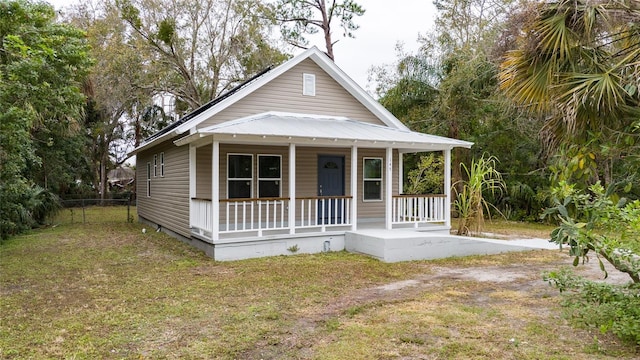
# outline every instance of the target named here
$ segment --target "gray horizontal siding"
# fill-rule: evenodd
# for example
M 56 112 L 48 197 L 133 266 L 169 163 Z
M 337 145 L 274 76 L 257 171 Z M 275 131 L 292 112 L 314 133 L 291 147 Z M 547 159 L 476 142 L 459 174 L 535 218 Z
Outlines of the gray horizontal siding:
M 373 114 L 311 60 L 307 59 L 254 92 L 211 118 L 198 125 L 199 128 L 269 111 L 276 111 L 348 117 L 352 119 L 375 124 L 384 125 L 382 121 Z M 316 96 L 302 96 L 302 83 L 303 73 L 311 73 L 316 75 Z
M 153 222 L 184 236 L 190 236 L 189 211 L 189 163 L 188 146 L 177 147 L 172 143 L 173 139 L 164 142 L 152 148 L 137 154 L 137 210 L 139 215 Z M 147 162 L 151 163 L 153 172 L 153 156 L 164 151 L 165 176 L 161 178 L 159 168 L 157 177 L 151 176 L 151 196 L 147 197 Z

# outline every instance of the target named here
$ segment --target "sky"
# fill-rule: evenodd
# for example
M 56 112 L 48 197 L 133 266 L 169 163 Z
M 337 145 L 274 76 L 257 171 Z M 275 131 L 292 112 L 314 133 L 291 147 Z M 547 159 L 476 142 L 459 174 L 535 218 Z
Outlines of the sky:
M 355 33 L 355 38 L 343 38 L 339 27 L 334 30 L 333 41 L 339 40 L 334 46 L 334 54 L 337 65 L 362 87 L 367 90 L 371 90 L 372 86 L 368 86 L 368 71 L 371 67 L 391 63 L 396 59 L 396 42 L 402 42 L 406 51 L 415 51 L 418 47 L 417 39 L 419 33 L 425 33 L 433 28 L 433 21 L 435 17 L 435 8 L 430 0 L 359 0 L 357 1 L 366 11 L 363 16 L 356 18 L 356 23 L 361 26 Z M 59 9 L 78 2 L 78 0 L 46 0 Z M 324 40 L 320 37 L 314 37 L 309 43 L 324 51 Z

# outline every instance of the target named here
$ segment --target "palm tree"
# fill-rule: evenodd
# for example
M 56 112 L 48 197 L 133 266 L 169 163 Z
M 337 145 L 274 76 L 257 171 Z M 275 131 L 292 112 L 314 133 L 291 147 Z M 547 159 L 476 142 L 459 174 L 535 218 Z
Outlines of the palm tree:
M 629 134 L 640 116 L 640 0 L 558 0 L 540 4 L 535 17 L 525 24 L 515 49 L 507 53 L 501 67 L 499 76 L 501 89 L 512 99 L 535 113 L 546 117 L 543 135 L 552 150 L 564 141 L 583 142 L 595 136 L 610 142 L 619 143 L 620 134 Z

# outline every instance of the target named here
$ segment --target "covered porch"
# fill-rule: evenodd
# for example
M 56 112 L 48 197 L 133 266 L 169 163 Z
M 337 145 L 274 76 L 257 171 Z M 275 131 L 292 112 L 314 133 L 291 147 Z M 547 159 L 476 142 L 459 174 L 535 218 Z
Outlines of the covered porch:
M 367 229 L 413 229 L 421 231 L 447 231 L 450 227 L 451 181 L 450 177 L 451 149 L 456 146 L 469 147 L 472 143 L 354 121 L 347 118 L 285 113 L 266 113 L 201 129 L 175 142 L 179 146 L 189 146 L 190 227 L 193 236 L 214 245 L 246 240 L 250 242 L 302 238 L 322 238 Z M 403 153 L 442 151 L 444 160 L 443 194 L 403 195 Z
M 323 233 L 327 231 L 367 229 L 401 229 L 412 228 L 424 230 L 450 229 L 450 220 L 447 214 L 449 208 L 444 194 L 426 194 L 424 195 L 392 195 L 392 207 L 389 219 L 358 219 L 356 208 L 352 196 L 330 196 L 298 197 L 292 203 L 291 198 L 259 198 L 237 199 L 219 199 L 218 218 L 225 220 L 217 223 L 218 238 L 251 236 L 280 235 L 315 232 Z M 194 235 L 213 240 L 214 225 L 213 208 L 213 200 L 196 198 L 191 198 L 191 227 Z

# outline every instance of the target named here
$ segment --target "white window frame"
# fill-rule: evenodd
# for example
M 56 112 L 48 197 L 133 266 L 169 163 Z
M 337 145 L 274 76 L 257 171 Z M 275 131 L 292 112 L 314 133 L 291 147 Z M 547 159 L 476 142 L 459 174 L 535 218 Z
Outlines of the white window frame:
M 279 189 L 279 193 L 277 198 L 282 198 L 282 155 L 276 154 L 258 154 L 257 157 L 256 169 L 257 183 L 257 197 L 260 198 L 260 185 L 261 181 L 278 181 Z M 279 171 L 279 178 L 260 178 L 260 157 L 278 157 L 280 162 Z
M 153 159 L 153 177 L 157 177 L 157 165 L 158 155 L 156 154 L 154 154 Z
M 383 194 L 384 184 L 383 179 L 384 175 L 383 170 L 384 172 L 384 158 L 380 157 L 363 157 L 362 178 L 363 182 L 362 194 L 363 202 L 378 202 L 383 201 Z M 378 199 L 365 199 L 366 193 L 365 183 L 368 181 L 380 181 L 380 193 Z M 366 178 L 366 164 L 367 160 L 380 160 L 380 178 Z
M 306 96 L 315 96 L 316 94 L 316 78 L 315 74 L 305 73 L 303 73 L 303 95 Z
M 146 182 L 147 186 L 146 193 L 147 197 L 151 197 L 151 162 L 147 162 L 147 171 Z
M 164 159 L 164 152 L 161 152 L 160 155 L 160 177 L 164 177 L 165 176 Z
M 230 181 L 249 181 L 250 193 L 250 198 L 254 198 L 253 186 L 254 170 L 255 166 L 254 159 L 254 154 L 240 153 L 227 153 L 227 166 L 226 170 L 227 180 L 227 199 L 231 199 L 229 195 Z M 231 156 L 247 156 L 251 157 L 251 178 L 229 178 L 229 160 Z

